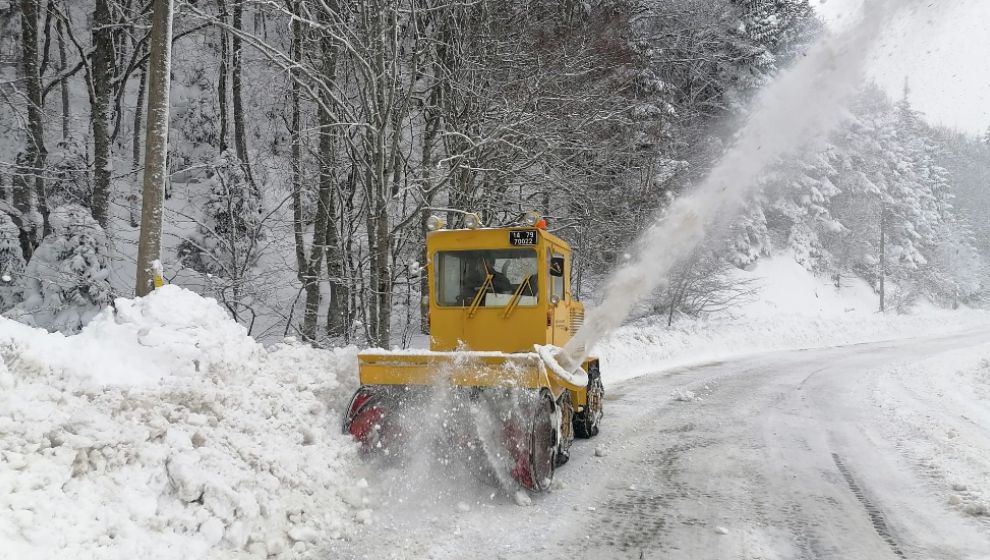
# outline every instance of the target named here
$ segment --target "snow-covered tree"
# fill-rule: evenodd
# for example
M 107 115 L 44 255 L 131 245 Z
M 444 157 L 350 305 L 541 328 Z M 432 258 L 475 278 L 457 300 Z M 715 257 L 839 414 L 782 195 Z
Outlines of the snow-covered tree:
M 777 72 L 787 66 L 794 58 L 802 53 L 821 31 L 820 24 L 808 0 L 730 0 L 735 5 L 738 22 L 735 26 L 733 34 L 741 39 L 736 42 L 738 62 L 726 76 L 731 84 L 730 99 L 741 108 L 746 106 L 746 101 L 752 93 L 770 81 Z
M 972 267 L 981 270 L 966 221 L 957 219 L 952 203 L 952 176 L 940 162 L 940 141 L 910 102 L 907 89 L 903 98 L 895 104 L 879 89 L 870 85 L 857 96 L 845 121 L 832 136 L 809 152 L 795 154 L 780 163 L 765 178 L 766 185 L 759 202 L 765 216 L 766 235 L 775 249 L 789 247 L 798 261 L 810 270 L 831 276 L 838 283 L 843 276 L 856 275 L 874 284 L 884 307 L 889 300 L 895 308 L 904 309 L 920 296 L 947 304 L 972 300 L 981 284 L 965 271 Z M 728 256 L 736 260 L 742 248 L 750 247 L 750 254 L 768 253 L 767 240 L 752 235 L 736 237 Z M 751 217 L 739 222 L 753 232 Z
M 743 19 L 747 34 L 773 56 L 778 65 L 786 64 L 804 48 L 815 34 L 819 24 L 809 0 L 737 0 L 743 7 Z
M 19 303 L 23 300 L 23 289 L 25 264 L 19 238 L 20 230 L 6 213 L 0 212 L 0 312 L 5 312 Z
M 110 274 L 107 238 L 103 229 L 86 209 L 76 203 L 57 207 L 50 215 L 52 233 L 44 238 L 34 253 L 24 272 L 24 301 L 14 310 L 18 316 L 38 326 L 67 333 L 78 332 L 92 317 L 112 302 L 112 292 L 108 279 Z

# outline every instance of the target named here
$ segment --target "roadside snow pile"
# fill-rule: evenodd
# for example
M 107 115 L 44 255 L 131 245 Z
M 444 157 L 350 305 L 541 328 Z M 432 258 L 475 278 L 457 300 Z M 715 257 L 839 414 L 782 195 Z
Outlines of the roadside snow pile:
M 287 342 L 267 350 L 253 341 L 214 301 L 168 285 L 145 298 L 117 301 L 117 312 L 106 310 L 77 336 L 65 337 L 0 319 L 0 558 L 130 558 L 183 559 L 206 557 L 221 550 L 240 551 L 239 557 L 294 557 L 327 539 L 345 537 L 357 519 L 369 520 L 364 488 L 352 467 L 355 447 L 339 433 L 339 408 L 351 389 L 340 385 L 356 378 L 354 349 L 326 352 Z
M 732 309 L 731 313 L 699 319 L 678 319 L 668 328 L 665 317 L 651 316 L 622 327 L 596 346 L 594 353 L 602 358 L 604 382 L 627 379 L 678 365 L 723 359 L 746 353 L 837 345 L 949 332 L 990 324 L 990 313 L 973 309 L 946 310 L 920 304 L 912 314 L 877 313 L 878 298 L 864 281 L 854 278 L 839 290 L 823 279 L 817 278 L 786 255 L 763 260 L 753 271 L 739 271 L 739 275 L 755 282 L 760 289 L 753 300 Z
M 944 496 L 947 504 L 966 516 L 981 517 L 990 516 L 990 436 L 986 429 L 990 421 L 990 346 L 985 345 L 940 355 L 924 361 L 888 368 L 871 377 L 876 381 L 871 393 L 873 403 L 885 421 L 881 424 L 885 438 L 896 442 L 900 452 L 910 460 L 910 464 Z

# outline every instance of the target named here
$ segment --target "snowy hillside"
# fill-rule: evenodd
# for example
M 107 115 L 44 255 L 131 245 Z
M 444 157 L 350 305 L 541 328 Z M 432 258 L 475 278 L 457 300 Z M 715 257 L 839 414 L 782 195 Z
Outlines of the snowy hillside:
M 215 302 L 176 287 L 166 287 L 143 299 L 117 300 L 116 313 L 108 308 L 79 335 L 63 337 L 0 318 L 0 389 L 0 538 L 3 558 L 131 558 L 180 559 L 204 557 L 209 549 L 248 551 L 258 558 L 290 556 L 322 541 L 347 535 L 354 523 L 367 517 L 360 480 L 351 469 L 354 448 L 339 432 L 339 409 L 354 380 L 354 350 L 317 351 L 303 345 L 279 344 L 267 349 L 254 342 Z
M 679 319 L 668 327 L 666 316 L 649 316 L 622 327 L 597 346 L 596 353 L 603 357 L 606 380 L 618 381 L 673 366 L 723 359 L 749 353 L 796 348 L 810 348 L 938 333 L 948 333 L 986 325 L 990 320 L 990 314 L 980 309 L 945 310 L 923 302 L 910 314 L 895 315 L 878 313 L 878 297 L 866 281 L 856 278 L 844 279 L 838 288 L 828 280 L 816 276 L 797 263 L 791 254 L 762 259 L 752 270 L 733 272 L 738 278 L 749 282 L 754 292 L 748 299 L 726 312 L 702 318 Z

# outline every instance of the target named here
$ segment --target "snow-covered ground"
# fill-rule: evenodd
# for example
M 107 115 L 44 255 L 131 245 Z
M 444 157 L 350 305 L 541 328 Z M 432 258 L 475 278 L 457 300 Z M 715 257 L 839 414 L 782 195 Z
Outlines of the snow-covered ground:
M 0 543 L 0 559 L 146 558 L 183 560 L 206 557 L 209 550 L 245 551 L 258 558 L 292 556 L 324 540 L 348 535 L 355 523 L 368 517 L 360 481 L 352 471 L 354 446 L 339 433 L 341 402 L 353 382 L 354 349 L 327 352 L 289 343 L 266 349 L 254 342 L 216 303 L 176 287 L 167 287 L 142 300 L 118 300 L 115 313 L 108 309 L 76 337 L 63 337 L 0 319 Z
M 122 558 L 189 559 L 199 558 L 406 557 L 428 551 L 443 557 L 469 557 L 522 519 L 537 527 L 545 515 L 578 525 L 612 506 L 627 498 L 604 496 L 615 484 L 600 467 L 606 465 L 621 477 L 655 460 L 636 455 L 650 446 L 632 443 L 640 430 L 655 430 L 652 452 L 679 462 L 662 434 L 678 426 L 643 425 L 650 414 L 688 426 L 719 417 L 708 429 L 714 437 L 738 415 L 752 413 L 784 383 L 769 374 L 744 379 L 720 409 L 709 396 L 726 387 L 738 367 L 754 364 L 790 379 L 811 367 L 802 362 L 791 371 L 754 354 L 771 350 L 898 338 L 973 328 L 990 322 L 984 312 L 924 310 L 911 316 L 877 315 L 875 295 L 857 282 L 839 292 L 785 259 L 771 259 L 747 274 L 763 283 L 764 293 L 729 317 L 679 321 L 669 330 L 662 320 L 642 320 L 620 330 L 599 347 L 609 399 L 603 433 L 594 443 L 575 445 L 572 462 L 561 469 L 556 493 L 535 499 L 536 507 L 521 510 L 512 499 L 475 480 L 439 481 L 430 471 L 402 473 L 400 482 L 416 492 L 394 492 L 383 486 L 397 482 L 359 460 L 353 444 L 339 433 L 341 410 L 356 384 L 356 349 L 321 351 L 289 341 L 266 348 L 251 339 L 215 302 L 171 285 L 143 299 L 120 299 L 77 336 L 50 334 L 0 317 L 0 559 Z M 990 424 L 987 406 L 990 348 L 967 349 L 948 362 L 930 361 L 888 368 L 901 358 L 881 345 L 856 351 L 872 369 L 855 392 L 859 409 L 867 406 L 878 438 L 902 442 L 893 448 L 939 484 L 941 500 L 962 519 L 977 519 L 987 505 L 990 446 L 981 427 Z M 628 510 L 644 517 L 677 514 L 669 496 L 659 508 L 643 511 L 634 492 Z M 715 376 L 685 364 L 730 358 Z M 836 418 L 825 415 L 803 420 L 808 428 L 827 429 Z M 628 487 L 670 483 L 651 480 L 649 469 Z M 818 351 L 838 359 L 850 350 Z M 924 346 L 904 356 L 925 358 Z M 822 395 L 835 394 L 835 386 L 823 385 Z M 649 383 L 627 379 L 648 374 Z M 852 469 L 863 466 L 844 454 Z M 872 488 L 877 481 L 855 474 Z M 449 522 L 455 534 L 438 529 Z

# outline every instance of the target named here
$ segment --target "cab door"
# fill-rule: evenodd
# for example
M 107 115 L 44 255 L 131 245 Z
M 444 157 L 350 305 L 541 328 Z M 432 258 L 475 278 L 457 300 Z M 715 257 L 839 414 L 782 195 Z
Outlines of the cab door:
M 548 287 L 549 291 L 548 310 L 551 334 L 550 341 L 553 345 L 564 346 L 574 333 L 569 333 L 570 313 L 570 301 L 569 284 L 570 264 L 567 252 L 551 244 L 547 253 L 549 278 Z

